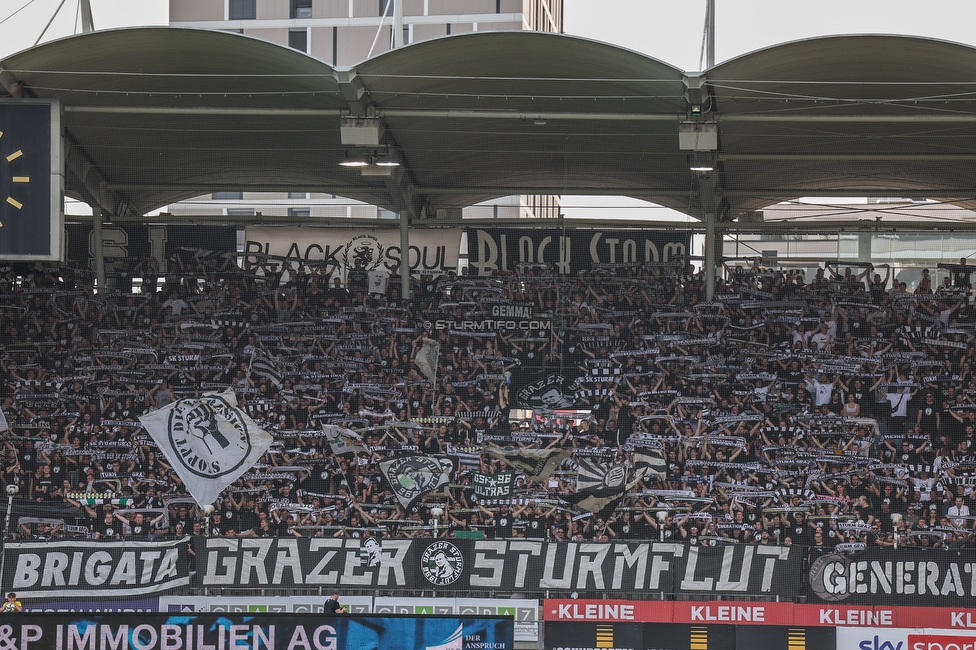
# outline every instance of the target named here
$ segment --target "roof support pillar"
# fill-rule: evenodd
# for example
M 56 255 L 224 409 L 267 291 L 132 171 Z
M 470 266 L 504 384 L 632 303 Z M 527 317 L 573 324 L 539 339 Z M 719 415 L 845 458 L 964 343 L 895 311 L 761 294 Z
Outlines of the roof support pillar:
M 101 214 L 101 208 L 97 205 L 93 205 L 92 236 L 92 243 L 95 262 L 95 271 L 97 282 L 97 288 L 100 293 L 106 291 L 106 281 L 104 257 L 103 222 Z
M 410 275 L 409 252 L 409 216 L 406 210 L 401 210 L 399 215 L 401 259 L 400 264 L 401 293 L 402 301 L 407 301 L 410 297 Z
M 80 0 L 81 23 L 82 33 L 89 33 L 94 31 L 94 27 L 90 0 Z
M 719 234 L 716 227 L 717 219 L 717 213 L 713 210 L 709 210 L 704 215 L 704 221 L 705 231 L 704 235 L 705 253 L 704 258 L 705 286 L 705 300 L 710 303 L 713 299 L 715 291 L 715 279 L 716 275 L 718 258 L 717 251 L 717 246 Z
M 869 231 L 858 232 L 858 255 L 857 260 L 861 263 L 870 263 L 872 260 L 872 244 L 874 233 Z

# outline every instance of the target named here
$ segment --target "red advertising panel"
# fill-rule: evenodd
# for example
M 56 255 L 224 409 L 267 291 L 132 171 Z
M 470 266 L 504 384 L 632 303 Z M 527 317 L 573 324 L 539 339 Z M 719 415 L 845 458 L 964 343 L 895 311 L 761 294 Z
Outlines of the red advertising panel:
M 735 601 L 643 601 L 564 599 L 546 599 L 544 603 L 544 621 L 614 622 L 643 622 L 703 624 L 771 625 L 813 627 L 835 627 L 976 629 L 976 609 L 897 606 L 824 605 L 787 603 Z

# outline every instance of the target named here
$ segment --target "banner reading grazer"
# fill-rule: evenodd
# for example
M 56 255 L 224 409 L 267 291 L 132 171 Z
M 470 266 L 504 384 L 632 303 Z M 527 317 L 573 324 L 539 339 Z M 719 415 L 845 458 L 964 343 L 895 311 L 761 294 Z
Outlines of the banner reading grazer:
M 526 230 L 515 228 L 486 228 L 482 229 L 467 229 L 469 262 L 472 276 L 490 276 L 494 270 L 517 271 L 520 264 L 553 264 L 559 274 L 568 274 L 600 267 L 604 265 L 637 264 L 648 262 L 682 262 L 690 252 L 691 232 L 632 230 L 592 230 L 576 229 Z
M 514 619 L 510 616 L 439 616 L 355 615 L 333 616 L 289 614 L 224 613 L 181 613 L 177 618 L 170 614 L 91 614 L 87 613 L 54 615 L 20 614 L 6 621 L 0 637 L 9 649 L 32 650 L 91 650 L 109 648 L 130 648 L 138 650 L 175 650 L 179 649 L 238 650 L 246 647 L 252 650 L 360 650 L 366 648 L 394 648 L 460 650 L 490 648 L 494 650 L 514 650 Z
M 971 607 L 976 597 L 976 567 L 971 552 L 961 554 L 930 551 L 918 551 L 885 549 L 860 552 L 853 558 L 831 553 L 819 557 L 811 563 L 806 587 L 810 601 L 849 604 L 877 604 L 930 605 L 948 607 Z
M 487 589 L 533 592 L 546 590 L 635 592 L 642 590 L 669 593 L 799 596 L 802 553 L 801 548 L 740 545 L 718 548 L 669 543 L 557 543 L 523 540 L 383 540 L 379 565 L 368 566 L 360 551 L 360 540 L 343 538 L 256 538 L 252 539 L 196 538 L 197 586 L 206 587 L 293 588 L 343 585 L 344 589 L 378 587 L 389 591 L 435 589 L 448 592 Z
M 308 261 L 322 263 L 337 267 L 342 274 L 355 266 L 356 260 L 362 260 L 365 270 L 392 270 L 402 260 L 399 230 L 370 230 L 248 226 L 245 232 L 245 255 L 264 254 L 295 261 Z M 410 269 L 417 273 L 437 275 L 457 269 L 460 238 L 460 230 L 439 229 L 435 230 L 412 230 L 410 234 Z
M 3 584 L 20 593 L 28 592 L 31 598 L 47 598 L 133 596 L 143 597 L 151 593 L 165 593 L 190 584 L 187 537 L 180 539 L 150 542 L 146 541 L 71 541 L 70 545 L 47 542 L 5 543 L 4 558 Z

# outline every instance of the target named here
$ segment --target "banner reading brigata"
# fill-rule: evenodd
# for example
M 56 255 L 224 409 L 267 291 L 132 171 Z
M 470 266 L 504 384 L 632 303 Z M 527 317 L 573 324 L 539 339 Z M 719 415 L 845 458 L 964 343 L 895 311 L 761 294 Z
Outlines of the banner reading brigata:
M 607 266 L 653 262 L 682 262 L 689 253 L 691 238 L 691 232 L 632 230 L 611 230 L 557 229 L 528 231 L 514 228 L 467 229 L 469 263 L 472 275 L 489 277 L 493 271 L 517 271 L 520 264 L 537 264 L 554 265 L 557 273 L 566 274 Z
M 220 613 L 208 614 L 140 614 L 136 620 L 129 614 L 84 614 L 59 615 L 20 614 L 0 627 L 0 644 L 9 649 L 30 650 L 117 650 L 124 647 L 139 650 L 172 650 L 196 648 L 203 650 L 311 650 L 360 650 L 366 648 L 402 648 L 436 650 L 514 650 L 514 621 L 512 617 L 492 616 L 400 616 L 346 615 L 342 616 Z
M 488 589 L 531 591 L 554 590 L 648 591 L 671 593 L 799 596 L 801 552 L 795 548 L 739 545 L 716 548 L 669 543 L 552 543 L 528 540 L 382 540 L 378 562 L 362 549 L 359 538 L 256 538 L 252 539 L 196 538 L 197 585 L 201 587 L 274 587 L 333 586 L 413 590 L 435 589 L 449 592 Z
M 293 262 L 317 262 L 336 267 L 342 273 L 356 266 L 356 260 L 361 260 L 366 271 L 379 270 L 389 271 L 398 266 L 402 258 L 399 230 L 370 230 L 247 226 L 245 233 L 245 255 L 267 255 Z M 460 238 L 460 230 L 438 229 L 434 230 L 412 230 L 410 234 L 409 265 L 414 273 L 438 275 L 457 269 Z
M 7 543 L 4 548 L 3 583 L 19 593 L 29 592 L 31 598 L 62 598 L 104 596 L 142 596 L 152 593 L 165 593 L 190 584 L 187 537 L 174 540 L 156 541 L 72 541 L 70 546 L 45 541 L 41 542 Z

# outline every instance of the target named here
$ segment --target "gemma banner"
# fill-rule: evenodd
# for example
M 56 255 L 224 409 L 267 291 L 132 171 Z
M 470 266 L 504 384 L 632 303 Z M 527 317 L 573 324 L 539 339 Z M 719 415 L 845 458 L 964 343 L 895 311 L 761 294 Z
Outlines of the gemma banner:
M 247 613 L 169 614 L 105 614 L 78 613 L 54 615 L 20 614 L 0 627 L 0 640 L 7 648 L 25 650 L 92 650 L 128 648 L 135 650 L 233 650 L 247 647 L 252 650 L 353 650 L 380 648 L 391 650 L 480 650 L 487 647 L 496 650 L 514 650 L 514 618 L 498 616 L 445 616 L 349 615 L 337 616 Z
M 664 263 L 682 263 L 690 252 L 691 232 L 635 230 L 600 230 L 578 229 L 525 230 L 514 228 L 469 228 L 467 232 L 469 264 L 473 276 L 491 276 L 495 271 L 514 272 L 525 266 L 545 266 L 562 275 L 602 268 L 611 269 L 618 266 Z
M 434 589 L 447 592 L 492 589 L 531 592 L 550 590 L 634 592 L 643 590 L 668 593 L 799 596 L 802 555 L 800 548 L 744 545 L 717 548 L 670 543 L 555 543 L 525 540 L 382 540 L 379 562 L 371 562 L 356 538 L 256 538 L 252 539 L 196 538 L 197 582 L 198 587 L 292 588 L 342 585 L 346 589 L 375 587 L 390 591 Z

